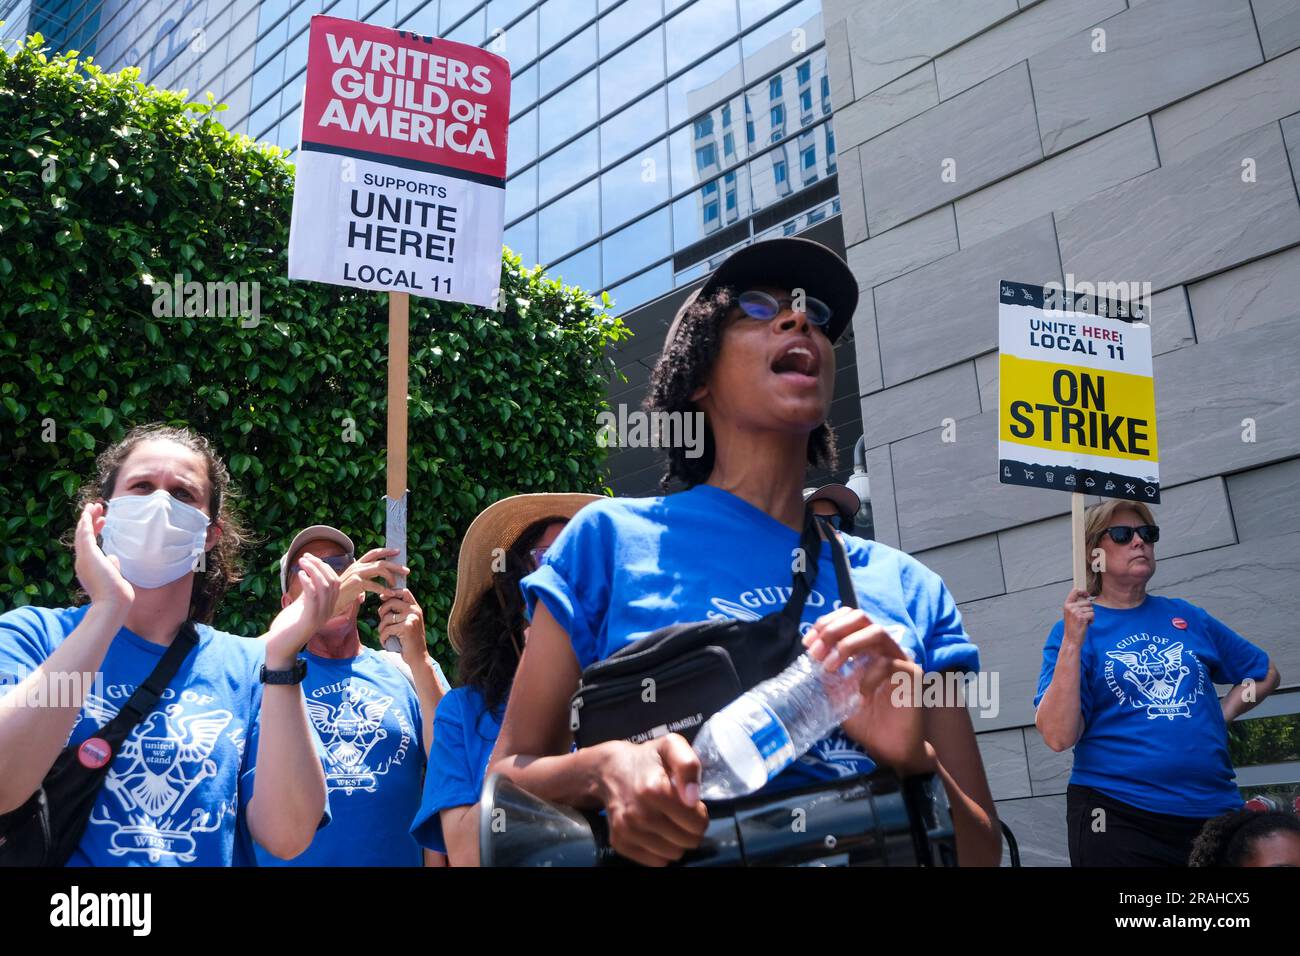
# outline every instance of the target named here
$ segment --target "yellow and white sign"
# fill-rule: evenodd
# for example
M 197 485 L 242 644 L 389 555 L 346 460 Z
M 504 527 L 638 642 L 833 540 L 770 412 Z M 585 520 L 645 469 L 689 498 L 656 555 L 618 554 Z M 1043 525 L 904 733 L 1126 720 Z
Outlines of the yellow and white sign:
M 1156 503 L 1160 500 L 1155 399 L 1149 326 L 1142 306 L 1119 300 L 1002 280 L 999 291 L 999 470 L 1000 482 Z

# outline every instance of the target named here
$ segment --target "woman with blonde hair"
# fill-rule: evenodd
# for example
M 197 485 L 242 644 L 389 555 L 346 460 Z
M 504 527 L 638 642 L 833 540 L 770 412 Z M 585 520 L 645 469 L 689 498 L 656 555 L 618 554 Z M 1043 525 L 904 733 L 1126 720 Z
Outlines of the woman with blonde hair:
M 1195 837 L 1208 819 L 1242 806 L 1227 748 L 1226 724 L 1254 706 L 1279 685 L 1280 676 L 1266 654 L 1203 609 L 1184 600 L 1147 594 L 1147 587 L 1156 569 L 1155 547 L 1161 532 L 1145 503 L 1111 499 L 1088 510 L 1085 525 L 1087 589 L 1072 589 L 1045 645 L 1036 701 L 1036 726 L 1054 752 L 1074 748 L 1073 772 L 1066 794 L 1069 854 L 1073 866 L 1185 866 Z M 1235 684 L 1220 701 L 1213 685 Z

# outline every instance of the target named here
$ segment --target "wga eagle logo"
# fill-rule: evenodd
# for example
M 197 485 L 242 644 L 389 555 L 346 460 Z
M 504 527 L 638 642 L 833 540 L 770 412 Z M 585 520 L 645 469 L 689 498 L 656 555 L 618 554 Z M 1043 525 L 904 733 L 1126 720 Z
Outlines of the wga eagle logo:
M 154 864 L 167 855 L 189 863 L 196 859 L 196 835 L 218 830 L 229 808 L 224 803 L 214 808 L 185 806 L 196 789 L 219 773 L 211 754 L 234 715 L 223 709 L 185 716 L 182 704 L 174 703 L 149 715 L 128 738 L 104 783 L 109 805 L 100 804 L 90 823 L 114 828 L 107 850 L 113 857 L 142 852 Z M 118 708 L 97 695 L 89 696 L 85 706 L 86 714 L 106 722 L 116 715 Z M 109 808 L 116 802 L 127 822 L 117 819 Z
M 357 686 L 349 684 L 343 690 L 341 699 L 337 706 L 318 700 L 306 700 L 308 712 L 327 753 L 326 779 L 328 791 L 342 790 L 348 796 L 355 791 L 375 792 L 378 774 L 388 770 L 372 770 L 368 762 L 371 751 L 389 734 L 382 726 L 385 715 L 395 699 L 391 696 L 379 696 L 367 701 Z
M 1138 693 L 1127 700 L 1136 708 L 1146 707 L 1148 719 L 1190 717 L 1190 704 L 1194 703 L 1201 691 L 1200 665 L 1194 653 L 1185 649 L 1181 642 L 1162 647 L 1157 643 L 1166 641 L 1162 638 L 1152 638 L 1145 634 L 1129 637 L 1120 643 L 1127 648 L 1107 652 L 1106 681 L 1121 702 L 1127 697 L 1116 681 L 1114 673 L 1116 662 L 1123 667 L 1122 676 Z M 1186 681 L 1193 669 L 1183 662 L 1184 653 L 1198 671 L 1193 683 Z M 1142 640 L 1151 641 L 1139 650 L 1130 649 Z

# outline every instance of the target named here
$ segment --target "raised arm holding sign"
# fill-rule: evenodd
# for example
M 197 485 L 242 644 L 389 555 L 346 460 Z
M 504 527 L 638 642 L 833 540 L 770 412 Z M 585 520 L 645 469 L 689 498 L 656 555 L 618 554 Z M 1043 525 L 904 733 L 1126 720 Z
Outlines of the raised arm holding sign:
M 499 294 L 503 230 L 510 71 L 507 61 L 478 47 L 327 16 L 313 16 L 311 21 L 301 143 L 298 155 L 289 254 L 289 277 L 389 292 L 389 342 L 386 515 L 386 545 L 399 551 L 396 561 L 406 565 L 409 295 L 495 307 Z

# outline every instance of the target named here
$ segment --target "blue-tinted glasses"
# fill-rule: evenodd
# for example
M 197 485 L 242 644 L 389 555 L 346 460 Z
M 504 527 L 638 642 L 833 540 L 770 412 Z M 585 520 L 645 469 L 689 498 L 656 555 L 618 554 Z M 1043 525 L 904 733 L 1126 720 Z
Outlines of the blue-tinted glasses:
M 740 294 L 738 301 L 739 306 L 746 315 L 757 320 L 768 321 L 780 314 L 783 308 L 795 308 L 795 299 L 788 297 L 778 298 L 768 293 L 757 290 L 750 290 Z M 801 297 L 802 311 L 815 326 L 824 327 L 829 323 L 832 313 L 830 307 L 820 300 L 809 296 Z

